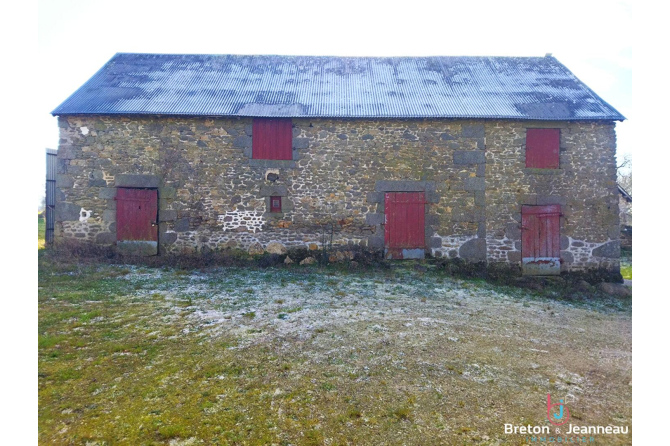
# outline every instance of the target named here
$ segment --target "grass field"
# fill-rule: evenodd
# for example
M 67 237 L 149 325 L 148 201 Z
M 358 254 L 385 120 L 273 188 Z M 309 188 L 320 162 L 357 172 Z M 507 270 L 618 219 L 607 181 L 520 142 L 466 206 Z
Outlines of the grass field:
M 46 224 L 44 218 L 42 218 L 38 216 L 38 250 L 44 249 L 45 245 L 45 232 Z
M 624 279 L 632 280 L 632 249 L 627 249 L 621 248 L 621 273 Z
M 182 270 L 121 265 L 85 264 L 54 258 L 43 249 L 39 254 L 39 435 L 41 444 L 138 445 L 237 444 L 241 445 L 526 444 L 525 435 L 504 434 L 504 423 L 546 425 L 546 394 L 566 399 L 574 423 L 582 425 L 631 425 L 631 302 L 616 300 L 595 293 L 565 295 L 551 289 L 539 292 L 490 285 L 484 282 L 458 280 L 434 271 L 421 272 L 407 266 L 367 272 L 293 266 L 287 268 Z M 630 435 L 596 436 L 597 444 L 630 445 Z

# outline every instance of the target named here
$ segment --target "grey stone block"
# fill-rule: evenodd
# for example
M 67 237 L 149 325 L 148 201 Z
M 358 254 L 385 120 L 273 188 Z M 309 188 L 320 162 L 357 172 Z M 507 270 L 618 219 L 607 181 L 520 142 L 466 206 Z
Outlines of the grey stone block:
M 384 199 L 384 193 L 380 192 L 371 192 L 366 195 L 366 199 L 368 203 L 383 203 Z
M 69 161 L 67 160 L 58 158 L 57 161 L 57 174 L 66 174 L 68 170 Z
M 485 191 L 486 186 L 485 185 L 485 179 L 476 177 L 470 177 L 465 179 L 464 184 L 464 189 L 467 191 Z
M 435 182 L 431 181 L 418 181 L 402 180 L 396 181 L 380 180 L 375 182 L 375 192 L 408 192 L 431 191 L 435 191 Z
M 251 148 L 252 146 L 252 138 L 249 136 L 237 136 L 233 141 L 233 147 L 238 148 Z
M 68 175 L 62 174 L 57 174 L 56 179 L 56 187 L 63 188 L 70 188 L 74 186 L 74 178 Z
M 429 242 L 429 247 L 432 248 L 441 248 L 442 246 L 442 241 L 441 237 L 430 237 Z
M 115 187 L 127 187 L 150 188 L 158 188 L 161 183 L 161 177 L 156 175 L 144 174 L 121 174 L 115 176 Z
M 454 164 L 461 165 L 473 164 L 486 163 L 485 153 L 481 151 L 455 151 L 453 156 L 453 160 Z
M 462 136 L 466 138 L 481 138 L 485 137 L 485 128 L 483 124 L 475 124 L 471 125 L 462 125 Z
M 110 188 L 104 187 L 106 188 L 101 188 L 99 192 L 99 198 L 102 199 L 114 199 L 116 196 L 117 191 L 116 188 Z
M 71 146 L 61 146 L 58 151 L 57 156 L 58 159 L 68 159 L 68 160 L 77 158 L 77 151 Z
M 105 180 L 101 179 L 89 179 L 88 183 L 88 187 L 103 187 L 107 186 L 107 182 Z
M 612 241 L 604 244 L 597 248 L 592 251 L 592 255 L 597 257 L 614 258 L 619 258 L 621 254 L 620 251 L 620 243 L 617 239 L 617 241 Z
M 486 173 L 486 165 L 484 164 L 479 164 L 477 165 L 476 176 L 479 177 L 485 177 Z
M 56 204 L 55 211 L 55 221 L 78 221 L 80 216 L 81 206 L 76 205 L 72 203 L 65 203 L 61 202 Z
M 187 218 L 183 218 L 176 221 L 174 226 L 174 230 L 177 232 L 186 232 L 188 231 L 190 226 L 189 219 Z
M 521 260 L 521 252 L 519 251 L 508 251 L 507 255 L 508 257 L 508 261 L 513 262 L 520 262 Z
M 374 136 L 370 134 L 366 134 L 361 137 L 362 140 L 373 140 L 374 138 Z
M 175 210 L 163 210 L 163 211 L 159 213 L 159 218 L 161 222 L 169 221 L 173 221 L 176 220 L 177 216 L 177 211 Z
M 250 124 L 244 126 L 244 131 L 248 136 L 252 136 L 253 126 Z
M 459 250 L 459 256 L 465 260 L 473 262 L 486 261 L 486 239 L 476 238 L 468 241 L 461 246 Z
M 561 250 L 565 250 L 569 248 L 570 241 L 568 237 L 566 236 L 560 236 L 560 248 Z
M 439 224 L 439 216 L 434 214 L 426 214 L 424 218 L 425 225 L 433 225 L 435 226 Z
M 427 203 L 439 203 L 440 199 L 440 197 L 438 193 L 433 191 L 426 191 L 425 194 L 425 199 Z
M 367 214 L 366 215 L 366 224 L 371 225 L 385 224 L 384 223 L 385 215 L 383 214 L 373 213 L 369 213 Z
M 116 220 L 116 211 L 114 210 L 104 210 L 102 216 L 103 221 L 110 222 L 115 222 Z
M 518 224 L 519 223 L 511 223 L 506 225 L 505 231 L 505 235 L 508 239 L 513 240 L 520 240 L 521 238 L 521 230 Z
M 287 186 L 277 185 L 275 186 L 261 186 L 259 195 L 262 197 L 279 196 L 283 197 L 288 195 Z
M 486 223 L 483 221 L 478 223 L 477 236 L 479 238 L 485 239 L 486 237 Z
M 167 187 L 162 187 L 158 189 L 158 194 L 161 199 L 174 199 L 176 195 L 176 190 L 174 187 L 166 186 Z
M 560 258 L 563 264 L 570 264 L 574 263 L 574 258 L 573 254 L 569 251 L 563 251 L 563 249 L 560 253 Z
M 608 230 L 608 237 L 611 239 L 616 239 L 621 236 L 621 227 L 617 224 L 618 225 L 611 226 Z
M 384 248 L 384 238 L 379 236 L 370 236 L 368 239 L 368 247 L 372 248 L 373 249 L 380 249 Z
M 293 138 L 292 143 L 292 148 L 300 150 L 309 148 L 309 139 L 307 138 Z
M 98 233 L 95 240 L 96 244 L 107 245 L 111 245 L 115 243 L 116 241 L 116 233 L 106 232 L 104 233 Z
M 168 233 L 161 233 L 159 237 L 160 241 L 162 245 L 170 245 L 176 242 L 178 235 L 176 232 L 170 232 Z
M 486 205 L 485 196 L 485 191 L 475 191 L 474 194 L 475 201 L 474 202 L 476 206 L 484 206 Z

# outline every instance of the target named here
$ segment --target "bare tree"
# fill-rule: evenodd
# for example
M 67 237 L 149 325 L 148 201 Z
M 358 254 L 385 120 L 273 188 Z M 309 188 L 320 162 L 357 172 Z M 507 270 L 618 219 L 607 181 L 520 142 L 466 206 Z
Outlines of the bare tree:
M 629 154 L 625 154 L 622 160 L 617 167 L 617 180 L 618 184 L 629 196 L 620 201 L 620 214 L 621 224 L 625 226 L 632 226 L 632 156 Z

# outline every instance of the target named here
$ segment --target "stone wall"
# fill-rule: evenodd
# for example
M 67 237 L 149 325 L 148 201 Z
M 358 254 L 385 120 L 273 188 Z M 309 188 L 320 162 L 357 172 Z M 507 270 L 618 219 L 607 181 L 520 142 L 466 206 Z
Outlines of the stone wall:
M 615 155 L 616 139 L 613 123 L 555 122 L 498 122 L 487 125 L 486 204 L 488 262 L 518 262 L 521 258 L 521 205 L 537 205 L 560 204 L 562 214 L 560 220 L 562 270 L 577 270 L 591 268 L 602 268 L 619 271 L 619 226 Z M 560 128 L 560 163 L 558 169 L 531 169 L 525 167 L 525 128 Z
M 456 120 L 377 120 L 293 119 L 293 161 L 250 160 L 252 137 L 251 118 L 204 118 L 73 116 L 59 118 L 61 137 L 58 160 L 56 241 L 74 240 L 112 246 L 116 240 L 115 187 L 151 187 L 159 190 L 159 244 L 162 255 L 247 247 L 257 242 L 264 246 L 275 240 L 289 247 L 318 248 L 332 228 L 334 245 L 359 245 L 373 249 L 383 248 L 384 192 L 408 188 L 426 192 L 426 245 L 432 255 L 478 261 L 519 263 L 520 259 L 520 205 L 559 202 L 564 209 L 561 224 L 566 270 L 597 266 L 615 267 L 611 230 L 618 221 L 614 176 L 614 126 L 610 123 L 561 123 L 561 168 L 554 172 L 532 172 L 524 168 L 525 122 Z M 269 196 L 282 196 L 282 213 L 269 213 Z

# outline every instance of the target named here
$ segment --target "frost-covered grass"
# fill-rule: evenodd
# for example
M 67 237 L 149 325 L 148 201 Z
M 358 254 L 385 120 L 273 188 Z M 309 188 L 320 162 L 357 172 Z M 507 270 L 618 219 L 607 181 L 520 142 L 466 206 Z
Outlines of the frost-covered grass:
M 369 444 L 523 444 L 525 436 L 504 435 L 503 424 L 546 424 L 546 395 L 567 400 L 573 420 L 580 425 L 631 424 L 631 303 L 582 295 L 568 296 L 552 289 L 542 293 L 450 278 L 434 271 L 422 272 L 406 267 L 364 272 L 331 268 L 301 267 L 258 269 L 221 268 L 204 271 L 100 264 L 52 263 L 41 254 L 39 293 L 39 435 L 42 444 L 248 444 L 252 445 Z M 630 437 L 609 437 L 606 444 L 630 444 Z

